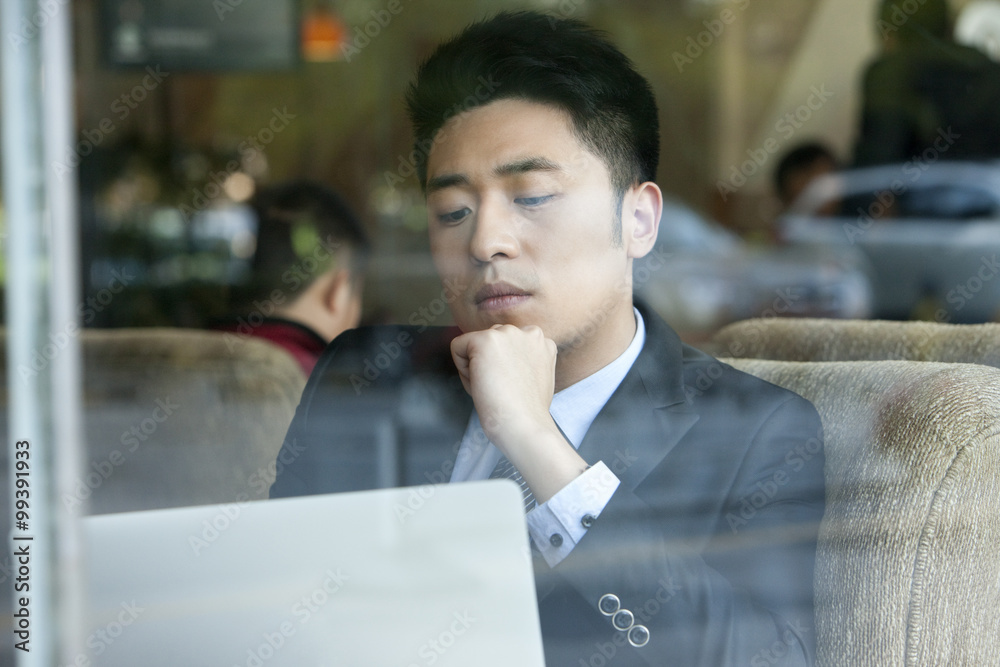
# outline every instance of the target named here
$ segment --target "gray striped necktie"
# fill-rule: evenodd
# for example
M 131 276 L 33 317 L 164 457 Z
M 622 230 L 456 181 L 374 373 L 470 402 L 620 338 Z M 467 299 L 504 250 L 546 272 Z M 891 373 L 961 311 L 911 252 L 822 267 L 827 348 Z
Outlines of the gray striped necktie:
M 535 507 L 536 502 L 531 490 L 517 469 L 503 454 L 488 478 L 493 479 L 507 478 L 514 481 L 521 487 L 525 514 Z

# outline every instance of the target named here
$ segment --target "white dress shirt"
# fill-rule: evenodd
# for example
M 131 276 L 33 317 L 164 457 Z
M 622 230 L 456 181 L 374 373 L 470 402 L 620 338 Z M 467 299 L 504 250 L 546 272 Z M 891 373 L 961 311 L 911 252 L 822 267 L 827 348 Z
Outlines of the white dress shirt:
M 599 461 L 562 489 L 545 503 L 536 506 L 526 516 L 530 536 L 548 564 L 553 567 L 563 560 L 583 537 L 590 525 L 600 514 L 621 482 L 603 461 Z M 611 363 L 589 376 L 555 394 L 550 407 L 550 414 L 569 442 L 578 449 L 595 418 L 622 381 L 641 352 L 646 335 L 643 317 L 635 308 L 636 332 L 628 348 Z M 450 482 L 483 480 L 490 476 L 501 456 L 501 452 L 487 439 L 477 413 L 473 410 L 459 450 Z

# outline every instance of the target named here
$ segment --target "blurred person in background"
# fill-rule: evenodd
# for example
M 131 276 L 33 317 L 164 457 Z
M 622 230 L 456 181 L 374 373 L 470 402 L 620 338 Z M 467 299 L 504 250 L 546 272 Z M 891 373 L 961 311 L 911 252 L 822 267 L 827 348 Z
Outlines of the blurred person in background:
M 824 175 L 836 172 L 839 168 L 838 161 L 830 148 L 818 142 L 810 142 L 798 146 L 792 149 L 781 158 L 774 172 L 774 187 L 784 210 L 788 209 L 800 196 L 814 180 Z M 826 205 L 823 210 L 830 208 L 826 215 L 835 215 L 840 208 L 835 201 Z
M 257 222 L 257 240 L 250 285 L 234 299 L 238 316 L 217 324 L 214 328 L 239 335 L 265 339 L 288 350 L 308 376 L 326 345 L 344 331 L 357 326 L 361 317 L 364 268 L 370 251 L 370 242 L 361 221 L 341 197 L 326 186 L 311 181 L 294 181 L 260 188 L 251 203 Z
M 952 37 L 952 20 L 946 0 L 882 0 L 876 25 L 881 42 L 881 53 L 865 72 L 862 87 L 863 105 L 860 130 L 854 156 L 855 166 L 860 167 L 917 160 L 933 162 L 939 159 L 960 160 L 1000 158 L 1000 65 L 978 50 L 955 43 Z

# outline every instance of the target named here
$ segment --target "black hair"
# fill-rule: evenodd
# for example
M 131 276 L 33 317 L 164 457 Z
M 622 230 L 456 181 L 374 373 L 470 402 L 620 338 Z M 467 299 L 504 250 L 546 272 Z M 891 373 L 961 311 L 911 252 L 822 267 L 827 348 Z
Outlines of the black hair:
M 452 116 L 497 100 L 514 98 L 555 105 L 570 114 L 577 138 L 604 163 L 620 200 L 628 186 L 655 179 L 659 153 L 658 108 L 650 85 L 636 70 L 632 62 L 608 40 L 606 35 L 577 20 L 554 17 L 535 12 L 504 12 L 469 26 L 457 36 L 437 48 L 421 67 L 405 98 L 414 129 L 417 175 L 426 191 L 428 151 L 438 131 Z
M 370 252 L 370 242 L 362 222 L 346 202 L 334 191 L 319 183 L 306 180 L 296 180 L 258 189 L 251 203 L 258 222 L 257 245 L 252 264 L 253 290 L 264 296 L 277 289 L 292 297 L 300 293 L 320 275 L 331 268 L 338 259 L 348 258 L 348 267 L 353 276 L 361 276 Z
M 821 143 L 812 142 L 803 144 L 791 150 L 781 158 L 775 169 L 774 176 L 774 186 L 779 197 L 784 198 L 790 176 L 795 173 L 813 166 L 817 162 L 822 160 L 829 161 L 835 168 L 838 164 L 838 160 L 831 150 Z

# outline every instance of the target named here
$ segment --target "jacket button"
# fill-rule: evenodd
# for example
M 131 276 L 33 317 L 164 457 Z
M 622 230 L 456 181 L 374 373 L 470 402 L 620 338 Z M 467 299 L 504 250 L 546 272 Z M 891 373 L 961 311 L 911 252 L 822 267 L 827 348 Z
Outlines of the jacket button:
M 612 619 L 612 623 L 616 629 L 623 631 L 627 630 L 633 626 L 634 622 L 634 616 L 630 610 L 626 609 L 622 609 L 615 613 Z
M 651 635 L 645 625 L 635 625 L 627 632 L 627 638 L 630 644 L 634 647 L 641 647 L 648 643 Z
M 563 543 L 563 538 L 560 533 L 555 533 L 550 536 L 550 544 L 554 547 L 560 547 Z
M 600 598 L 598 605 L 600 612 L 606 616 L 610 616 L 616 613 L 620 608 L 620 600 L 615 594 L 606 594 Z
M 581 520 L 581 524 L 584 528 L 589 529 L 593 525 L 596 520 L 596 517 L 590 514 L 585 514 Z

